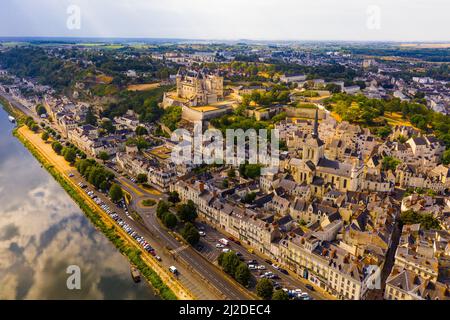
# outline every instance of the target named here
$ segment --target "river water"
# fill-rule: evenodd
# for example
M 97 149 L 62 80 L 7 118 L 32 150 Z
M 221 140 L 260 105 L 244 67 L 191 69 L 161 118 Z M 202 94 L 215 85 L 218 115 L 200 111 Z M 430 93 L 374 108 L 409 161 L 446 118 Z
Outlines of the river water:
M 0 299 L 153 299 L 158 299 L 149 285 L 144 282 L 136 284 L 131 279 L 129 263 L 100 232 L 94 229 L 86 217 L 62 188 L 17 139 L 11 133 L 14 126 L 8 119 L 8 114 L 0 107 Z M 79 266 L 81 273 L 81 289 L 69 290 L 67 286 L 67 268 L 72 265 Z

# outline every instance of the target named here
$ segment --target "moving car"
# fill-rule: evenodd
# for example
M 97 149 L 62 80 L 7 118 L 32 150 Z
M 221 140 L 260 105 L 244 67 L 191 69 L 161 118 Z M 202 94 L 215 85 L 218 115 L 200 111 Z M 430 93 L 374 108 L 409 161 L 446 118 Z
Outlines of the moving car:
M 176 275 L 177 273 L 178 275 L 178 271 L 176 267 L 174 266 L 170 266 L 169 269 L 170 272 Z

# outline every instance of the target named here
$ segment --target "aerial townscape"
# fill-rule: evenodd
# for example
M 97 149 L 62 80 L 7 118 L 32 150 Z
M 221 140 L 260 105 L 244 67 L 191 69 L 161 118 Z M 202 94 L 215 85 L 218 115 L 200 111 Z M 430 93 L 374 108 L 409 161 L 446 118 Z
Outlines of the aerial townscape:
M 162 299 L 239 300 L 450 300 L 450 48 L 398 43 L 303 42 L 148 40 L 142 42 L 105 40 L 87 41 L 28 39 L 0 42 L 0 94 L 2 104 L 17 125 L 14 134 L 67 191 L 89 219 L 131 262 L 133 279 L 147 281 Z M 180 142 L 173 134 L 179 128 L 193 134 L 196 124 L 224 133 L 229 129 L 277 130 L 279 137 L 279 164 L 276 170 L 263 173 L 264 165 L 247 161 L 232 164 L 218 161 L 212 163 L 174 162 L 172 156 Z M 201 147 L 206 149 L 211 141 L 203 141 Z

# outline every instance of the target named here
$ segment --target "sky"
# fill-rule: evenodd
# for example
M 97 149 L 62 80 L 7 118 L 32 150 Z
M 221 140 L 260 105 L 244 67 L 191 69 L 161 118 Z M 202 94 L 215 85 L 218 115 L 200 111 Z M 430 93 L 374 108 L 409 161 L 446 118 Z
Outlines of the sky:
M 15 0 L 0 0 L 0 37 L 32 36 L 55 37 L 111 37 L 166 38 L 232 40 L 244 39 L 263 40 L 342 40 L 365 41 L 450 41 L 449 0 L 16 0 Z

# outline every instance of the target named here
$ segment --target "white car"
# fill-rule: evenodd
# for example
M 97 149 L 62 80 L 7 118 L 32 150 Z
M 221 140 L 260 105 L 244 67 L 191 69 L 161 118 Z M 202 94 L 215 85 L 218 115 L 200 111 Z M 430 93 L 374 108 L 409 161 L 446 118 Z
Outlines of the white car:
M 203 237 L 207 236 L 206 235 L 206 233 L 202 231 L 199 231 L 199 235 Z
M 218 243 L 217 245 L 216 243 L 216 248 L 220 248 L 218 249 L 224 248 L 224 245 Z
M 222 252 L 225 253 L 231 252 L 230 251 L 230 249 L 226 248 L 222 249 Z
M 264 270 L 267 268 L 263 265 L 259 265 L 258 268 L 258 270 Z

